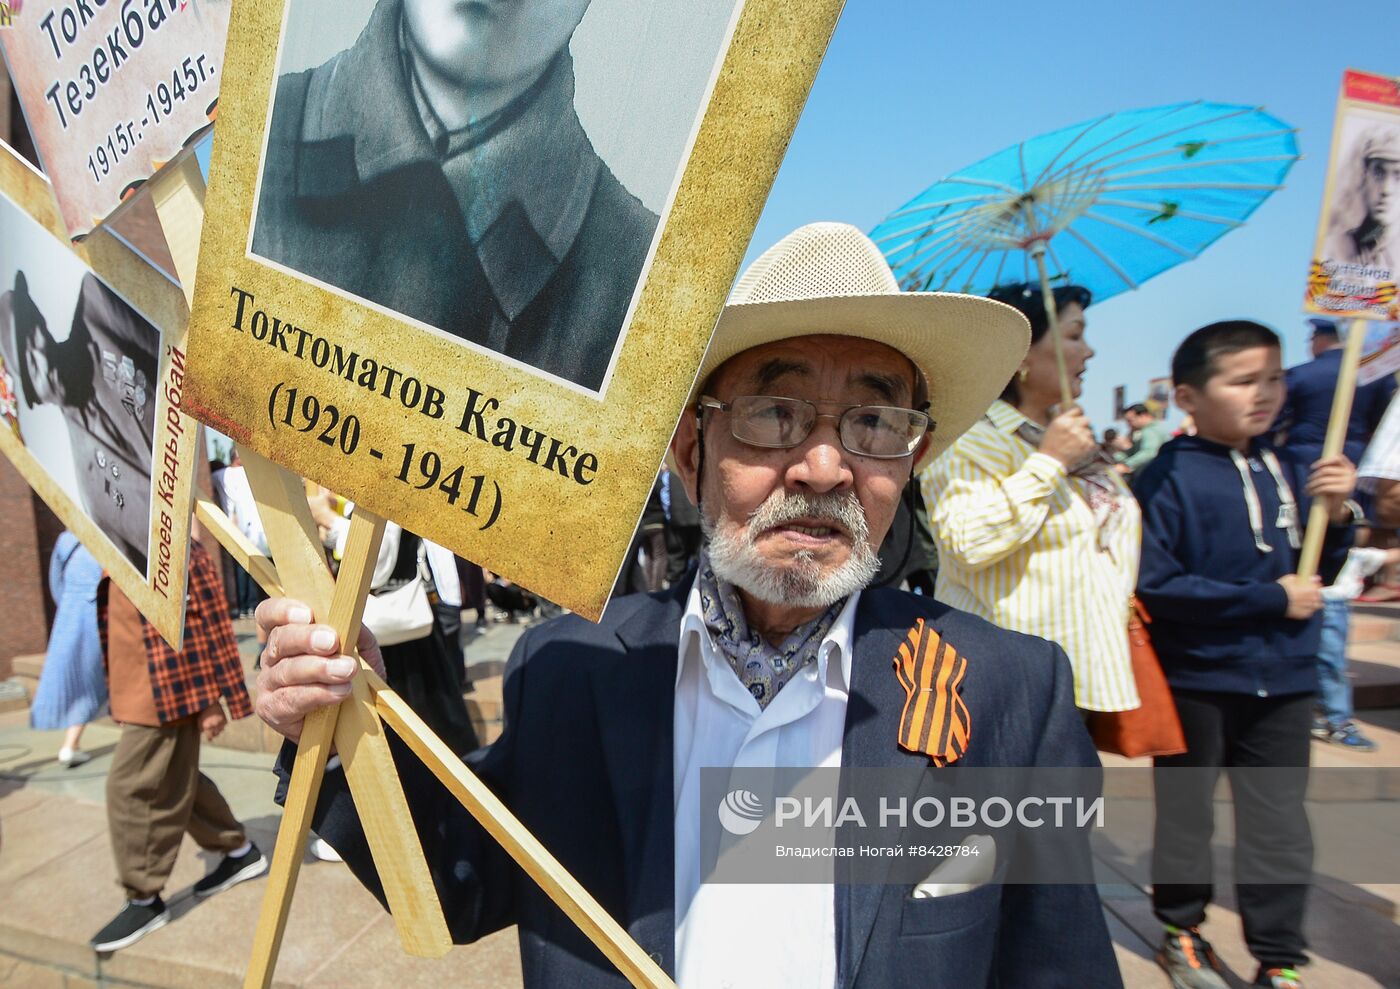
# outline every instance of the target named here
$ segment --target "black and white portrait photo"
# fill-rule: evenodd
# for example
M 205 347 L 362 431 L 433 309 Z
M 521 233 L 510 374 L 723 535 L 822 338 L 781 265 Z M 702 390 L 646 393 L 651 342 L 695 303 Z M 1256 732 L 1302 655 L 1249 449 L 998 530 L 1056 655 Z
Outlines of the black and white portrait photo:
M 1331 189 L 1323 259 L 1337 264 L 1363 266 L 1376 272 L 1365 276 L 1381 281 L 1394 281 L 1400 271 L 1400 117 L 1358 110 L 1349 113 L 1342 126 L 1341 143 Z
M 737 0 L 288 0 L 249 245 L 250 255 L 393 314 L 591 392 L 602 390 L 725 45 Z
M 151 524 L 152 460 L 155 430 L 160 336 L 159 331 L 8 199 L 0 196 L 0 226 L 6 233 L 0 244 L 0 389 L 12 396 L 17 416 L 9 425 L 57 486 L 101 529 L 141 574 L 147 573 Z

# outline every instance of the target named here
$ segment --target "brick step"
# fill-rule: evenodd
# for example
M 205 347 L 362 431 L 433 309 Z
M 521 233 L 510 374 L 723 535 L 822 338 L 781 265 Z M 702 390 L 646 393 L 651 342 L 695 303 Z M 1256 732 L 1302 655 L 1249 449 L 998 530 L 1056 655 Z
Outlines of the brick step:
M 0 713 L 17 710 L 28 710 L 37 689 L 39 673 L 42 668 L 44 657 L 42 653 L 13 657 L 9 664 L 10 674 L 0 684 L 0 688 L 10 684 L 10 693 L 0 694 Z
M 1400 620 L 1366 615 L 1352 615 L 1349 628 L 1349 642 L 1353 644 L 1366 642 L 1389 641 L 1400 641 Z
M 1400 642 L 1388 641 L 1351 641 L 1348 646 L 1349 675 L 1352 679 L 1355 708 L 1360 709 L 1374 709 L 1400 706 Z
M 38 654 L 26 654 L 13 657 L 10 662 L 12 675 L 37 681 L 44 664 L 45 656 L 41 653 Z
M 1389 618 L 1400 622 L 1400 601 L 1394 602 L 1368 602 L 1357 600 L 1351 603 L 1351 611 L 1353 616 L 1364 615 Z
M 19 678 L 12 677 L 0 681 L 0 714 L 11 711 L 24 710 L 28 709 L 32 695 L 32 686 Z
M 468 675 L 474 683 L 484 679 L 501 677 L 504 672 L 506 662 L 500 659 L 476 660 L 471 660 L 469 648 L 468 663 Z
M 1351 610 L 1349 642 L 1354 644 L 1367 642 L 1390 641 L 1400 641 L 1400 602 L 1370 602 L 1352 601 Z

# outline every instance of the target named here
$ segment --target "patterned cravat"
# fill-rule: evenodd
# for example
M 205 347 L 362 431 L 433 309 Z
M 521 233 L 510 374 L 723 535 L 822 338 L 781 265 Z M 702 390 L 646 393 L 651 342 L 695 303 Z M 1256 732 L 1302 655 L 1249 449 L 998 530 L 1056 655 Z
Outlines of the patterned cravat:
M 718 581 L 710 565 L 707 552 L 701 552 L 697 582 L 704 621 L 719 651 L 761 708 L 765 709 L 783 686 L 801 669 L 816 662 L 820 647 L 845 602 L 844 598 L 828 607 L 821 615 L 796 629 L 777 647 L 772 646 L 756 631 L 749 629 L 737 591 L 732 585 Z

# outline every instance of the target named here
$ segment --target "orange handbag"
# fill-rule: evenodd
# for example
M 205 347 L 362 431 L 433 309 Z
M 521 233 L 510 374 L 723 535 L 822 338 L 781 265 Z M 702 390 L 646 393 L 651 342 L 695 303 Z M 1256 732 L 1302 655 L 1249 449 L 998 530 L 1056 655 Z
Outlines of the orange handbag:
M 1115 712 L 1089 712 L 1087 725 L 1098 750 L 1130 757 L 1177 755 L 1186 752 L 1187 748 L 1172 695 L 1146 627 L 1152 619 L 1135 596 L 1131 599 L 1127 630 L 1132 669 L 1141 703 L 1137 709 Z

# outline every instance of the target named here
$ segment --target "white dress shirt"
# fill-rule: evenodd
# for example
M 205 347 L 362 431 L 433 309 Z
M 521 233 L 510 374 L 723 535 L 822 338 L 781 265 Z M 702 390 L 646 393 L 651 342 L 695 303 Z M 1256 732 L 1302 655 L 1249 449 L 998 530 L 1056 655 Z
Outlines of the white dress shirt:
M 461 607 L 463 600 L 461 584 L 456 567 L 455 557 L 451 550 L 424 538 L 423 543 L 427 561 L 439 598 L 445 605 Z
M 681 624 L 674 713 L 676 974 L 679 989 L 830 989 L 836 985 L 835 914 L 834 887 L 830 884 L 708 884 L 701 881 L 701 814 L 714 821 L 718 808 L 700 806 L 700 768 L 840 767 L 851 667 L 854 615 L 860 593 L 851 595 L 819 647 L 817 664 L 798 671 L 762 710 L 716 647 L 704 621 L 698 589 L 692 589 Z
M 1382 420 L 1366 449 L 1358 468 L 1358 489 L 1373 494 L 1379 480 L 1400 480 L 1400 396 L 1392 399 Z

